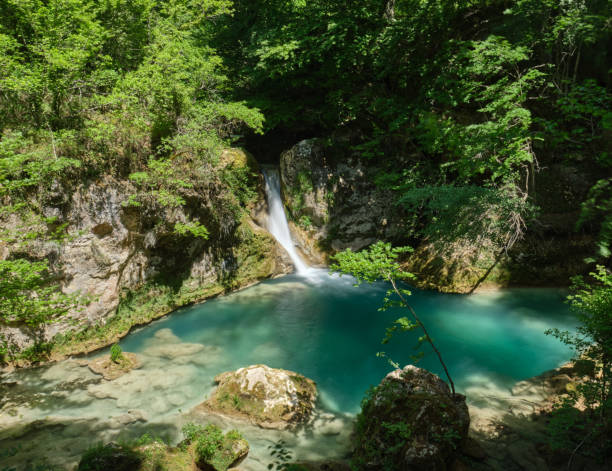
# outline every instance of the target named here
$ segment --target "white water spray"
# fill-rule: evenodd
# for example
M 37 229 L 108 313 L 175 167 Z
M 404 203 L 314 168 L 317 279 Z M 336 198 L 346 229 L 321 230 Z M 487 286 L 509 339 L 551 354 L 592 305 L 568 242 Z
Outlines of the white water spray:
M 269 210 L 267 226 L 268 231 L 272 234 L 287 252 L 293 263 L 298 274 L 303 274 L 309 270 L 309 268 L 296 251 L 295 245 L 292 239 L 280 194 L 280 177 L 278 171 L 274 169 L 263 170 L 265 181 L 265 190 L 268 202 Z

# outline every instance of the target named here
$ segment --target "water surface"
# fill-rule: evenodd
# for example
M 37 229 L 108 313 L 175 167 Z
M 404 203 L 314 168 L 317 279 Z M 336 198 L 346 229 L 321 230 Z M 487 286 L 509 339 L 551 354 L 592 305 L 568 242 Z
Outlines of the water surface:
M 399 334 L 387 345 L 380 344 L 386 328 L 397 318 L 408 314 L 397 309 L 385 312 L 378 311 L 386 286 L 382 284 L 354 286 L 351 277 L 331 278 L 322 269 L 305 278 L 292 275 L 266 282 L 238 293 L 184 309 L 126 338 L 120 345 L 127 351 L 143 352 L 156 333 L 169 328 L 182 342 L 199 343 L 218 348 L 221 354 L 208 374 L 258 363 L 297 371 L 315 380 L 328 408 L 341 412 L 355 413 L 366 390 L 393 368 L 375 354 L 383 349 L 397 363 L 408 364 L 416 352 L 418 332 Z M 543 333 L 548 327 L 573 328 L 573 318 L 564 302 L 563 292 L 555 289 L 511 289 L 468 296 L 413 290 L 410 302 L 428 328 L 443 355 L 458 389 L 464 391 L 475 378 L 486 376 L 505 386 L 555 367 L 568 360 L 570 353 L 564 345 Z M 425 346 L 425 357 L 416 364 L 438 374 L 443 374 L 436 356 Z M 203 363 L 210 353 L 205 351 L 197 353 Z
M 271 459 L 268 447 L 280 438 L 287 441 L 296 458 L 311 459 L 340 456 L 348 450 L 351 416 L 357 412 L 365 391 L 393 368 L 375 354 L 382 349 L 399 364 L 410 363 L 418 333 L 398 334 L 388 345 L 380 345 L 386 329 L 397 316 L 406 315 L 402 310 L 378 312 L 386 288 L 384 284 L 354 286 L 352 277 L 329 277 L 324 270 L 309 270 L 305 276 L 291 275 L 268 281 L 242 291 L 180 310 L 135 332 L 121 341 L 122 350 L 139 353 L 144 366 L 108 383 L 74 360 L 39 369 L 19 371 L 3 378 L 5 384 L 11 382 L 0 417 L 0 438 L 6 446 L 20 445 L 20 453 L 9 464 L 23 463 L 48 455 L 53 463 L 74 464 L 88 443 L 137 435 L 149 430 L 177 442 L 181 425 L 189 420 L 214 420 L 225 428 L 239 426 L 252 445 L 251 454 L 242 467 L 246 470 L 264 470 Z M 553 289 L 513 289 L 467 296 L 414 290 L 409 300 L 426 325 L 444 357 L 459 391 L 467 392 L 469 400 L 506 391 L 516 382 L 555 367 L 571 358 L 568 349 L 555 339 L 543 334 L 548 327 L 573 328 L 573 318 L 563 300 L 564 292 Z M 316 380 L 321 398 L 319 410 L 324 412 L 315 429 L 292 435 L 266 431 L 212 417 L 195 416 L 189 411 L 208 397 L 214 386 L 213 379 L 218 373 L 257 363 L 296 371 Z M 442 375 L 437 359 L 428 348 L 418 365 Z M 43 418 L 47 421 L 23 432 L 20 427 Z

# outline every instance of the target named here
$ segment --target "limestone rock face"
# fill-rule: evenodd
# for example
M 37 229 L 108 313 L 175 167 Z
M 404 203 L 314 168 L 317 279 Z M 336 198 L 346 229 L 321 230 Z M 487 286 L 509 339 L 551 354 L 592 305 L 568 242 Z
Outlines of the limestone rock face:
M 130 181 L 104 176 L 97 180 L 82 183 L 70 188 L 57 187 L 58 196 L 42 209 L 43 214 L 56 217 L 56 224 L 66 224 L 67 236 L 62 243 L 34 242 L 27 249 L 29 257 L 35 260 L 47 259 L 51 269 L 61 284 L 63 292 L 71 294 L 78 293 L 89 300 L 87 304 L 74 310 L 66 321 L 47 325 L 44 332 L 30 332 L 26 326 L 0 326 L 0 332 L 22 348 L 30 344 L 34 336 L 48 340 L 57 333 L 92 324 L 103 324 L 115 313 L 123 294 L 144 289 L 152 281 L 163 277 L 182 280 L 181 292 L 186 294 L 177 304 L 197 301 L 206 296 L 204 288 L 223 282 L 223 289 L 243 286 L 262 279 L 291 271 L 291 263 L 285 252 L 265 230 L 257 226 L 247 214 L 240 222 L 229 216 L 221 222 L 214 222 L 210 212 L 210 197 L 195 191 L 186 198 L 186 207 L 168 208 L 156 212 L 128 205 L 127 201 L 136 190 Z M 209 240 L 192 237 L 181 237 L 174 232 L 174 223 L 186 221 L 195 216 L 211 223 L 206 225 L 210 232 Z M 238 149 L 224 151 L 220 160 L 224 166 L 256 166 L 252 158 Z M 13 251 L 24 250 L 18 247 L 0 246 L 0 258 L 9 258 Z M 265 201 L 262 178 L 259 179 L 259 201 L 252 206 L 262 205 Z M 19 228 L 20 220 L 1 221 L 8 228 Z M 176 306 L 168 306 L 169 311 Z
M 467 436 L 470 419 L 464 396 L 458 395 L 452 396 L 448 387 L 439 377 L 425 370 L 410 365 L 389 373 L 367 399 L 358 418 L 356 428 L 356 446 L 353 461 L 357 469 L 389 469 L 419 471 L 438 471 L 448 469 L 454 459 L 456 451 Z
M 317 391 L 313 381 L 297 373 L 280 369 L 274 369 L 264 365 L 252 365 L 235 371 L 223 373 L 215 377 L 215 381 L 218 385 L 211 398 L 202 405 L 205 408 L 216 411 L 247 419 L 264 428 L 286 429 L 308 421 L 314 408 Z
M 363 165 L 362 160 L 344 155 L 339 158 L 332 150 L 325 147 L 319 139 L 308 139 L 300 142 L 280 155 L 280 167 L 282 196 L 292 220 L 292 232 L 304 254 L 313 263 L 324 263 L 326 252 L 340 251 L 348 248 L 358 250 L 379 239 L 396 240 L 402 237 L 403 231 L 401 223 L 402 210 L 391 203 L 393 195 L 376 187 L 374 170 Z

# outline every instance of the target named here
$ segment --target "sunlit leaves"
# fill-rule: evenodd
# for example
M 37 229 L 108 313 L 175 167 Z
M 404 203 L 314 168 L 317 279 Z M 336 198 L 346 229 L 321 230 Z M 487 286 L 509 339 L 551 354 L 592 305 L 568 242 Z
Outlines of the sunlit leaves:
M 413 248 L 407 247 L 392 247 L 390 243 L 379 241 L 371 246 L 366 250 L 355 252 L 350 249 L 344 251 L 337 254 L 333 257 L 334 262 L 330 267 L 331 271 L 336 271 L 353 275 L 356 279 L 358 284 L 362 282 L 371 283 L 379 280 L 402 279 L 409 279 L 414 277 L 412 274 L 402 271 L 398 259 L 399 255 L 411 252 Z

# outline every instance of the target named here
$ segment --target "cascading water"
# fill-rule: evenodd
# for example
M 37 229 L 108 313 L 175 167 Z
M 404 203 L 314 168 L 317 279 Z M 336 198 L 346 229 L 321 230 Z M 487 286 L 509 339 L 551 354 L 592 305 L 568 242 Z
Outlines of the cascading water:
M 280 194 L 280 177 L 278 171 L 274 169 L 263 170 L 265 181 L 265 190 L 269 208 L 267 229 L 277 240 L 287 252 L 293 263 L 297 274 L 303 274 L 309 270 L 309 268 L 296 251 L 295 245 L 292 239 Z

